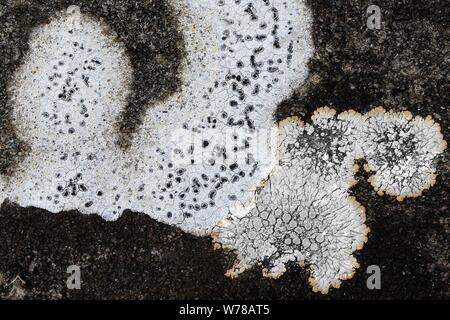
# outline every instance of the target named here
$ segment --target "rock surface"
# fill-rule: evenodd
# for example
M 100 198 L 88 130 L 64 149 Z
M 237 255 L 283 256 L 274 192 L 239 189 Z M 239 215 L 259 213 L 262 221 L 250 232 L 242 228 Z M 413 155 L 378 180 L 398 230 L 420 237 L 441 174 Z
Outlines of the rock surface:
M 311 293 L 306 280 L 309 276 L 305 270 L 292 265 L 281 278 L 274 280 L 260 278 L 260 270 L 254 269 L 235 279 L 224 278 L 223 274 L 234 258 L 221 251 L 213 251 L 210 238 L 192 236 L 153 220 L 146 215 L 127 212 L 115 222 L 107 222 L 96 216 L 87 216 L 74 212 L 55 214 L 32 208 L 21 208 L 9 203 L 2 204 L 0 213 L 0 298 L 114 298 L 267 298 L 271 299 L 428 298 L 449 298 L 449 255 L 450 219 L 448 182 L 450 178 L 448 149 L 438 162 L 436 184 L 431 190 L 426 190 L 421 197 L 399 203 L 394 197 L 378 197 L 366 179 L 368 175 L 361 171 L 356 174 L 361 181 L 352 188 L 352 192 L 367 211 L 366 225 L 371 229 L 368 242 L 356 256 L 361 265 L 352 279 L 343 283 L 340 289 L 331 290 L 327 297 Z M 450 13 L 446 1 L 434 0 L 426 3 L 416 0 L 381 5 L 382 25 L 380 30 L 367 30 L 365 11 L 370 2 L 357 0 L 331 2 L 320 0 L 309 3 L 314 19 L 313 34 L 316 53 L 310 64 L 310 76 L 304 89 L 279 105 L 276 116 L 280 120 L 293 114 L 307 119 L 317 107 L 327 105 L 342 112 L 350 108 L 363 113 L 378 105 L 397 111 L 407 110 L 424 117 L 430 115 L 440 123 L 445 140 L 449 141 L 450 123 L 448 71 L 445 67 L 449 49 L 442 40 L 448 29 L 445 19 Z M 0 22 L 9 23 L 4 14 L 12 10 L 23 27 L 20 32 L 8 34 L 8 28 L 0 28 L 0 38 L 10 42 L 7 51 L 1 51 L 1 63 L 11 70 L 17 67 L 26 44 L 26 33 L 57 6 L 68 7 L 66 1 L 36 1 L 24 0 L 0 5 Z M 82 269 L 82 290 L 67 290 L 66 285 L 66 268 L 77 263 Z M 367 290 L 365 269 L 372 264 L 380 266 L 382 275 L 382 290 Z M 100 6 L 98 10 L 111 24 L 120 17 Z M 175 58 L 179 51 L 170 46 L 177 41 L 167 41 L 162 47 L 162 52 L 174 52 Z M 11 155 L 20 156 L 21 144 L 17 142 L 10 145 Z M 136 32 L 129 32 L 124 37 L 124 42 L 135 43 Z M 1 72 L 0 83 L 2 90 L 11 72 Z M 1 145 L 15 137 L 12 132 L 0 139 Z M 137 28 L 145 17 L 137 17 L 132 24 Z M 6 100 L 5 93 L 0 90 L 0 107 Z M 151 16 L 165 11 L 156 9 L 145 14 Z M 128 1 L 117 1 L 125 12 Z M 0 108 L 1 120 L 5 117 L 4 108 Z M 8 165 L 0 159 L 2 171 Z M 160 1 L 141 1 L 155 5 Z M 178 74 L 172 68 L 168 75 Z M 177 83 L 169 77 L 168 83 Z

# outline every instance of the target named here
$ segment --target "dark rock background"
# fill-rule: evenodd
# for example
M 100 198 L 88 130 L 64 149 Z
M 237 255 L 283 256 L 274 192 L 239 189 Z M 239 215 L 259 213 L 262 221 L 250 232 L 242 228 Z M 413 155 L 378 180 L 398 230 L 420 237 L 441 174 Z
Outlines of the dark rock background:
M 127 212 L 116 222 L 107 222 L 96 216 L 88 216 L 73 212 L 54 214 L 34 208 L 21 208 L 7 201 L 0 208 L 0 298 L 53 299 L 67 298 L 72 299 L 244 299 L 450 299 L 450 265 L 449 154 L 448 150 L 437 162 L 439 176 L 436 185 L 418 198 L 397 202 L 393 197 L 378 197 L 366 181 L 366 173 L 357 173 L 359 183 L 351 190 L 367 211 L 367 224 L 371 230 L 368 243 L 355 255 L 361 265 L 353 279 L 344 281 L 340 289 L 332 289 L 327 296 L 312 293 L 307 283 L 308 271 L 294 265 L 278 280 L 263 279 L 257 267 L 233 280 L 224 277 L 223 273 L 232 262 L 232 254 L 212 249 L 211 239 L 191 236 L 175 228 L 157 222 L 142 214 Z M 440 123 L 446 140 L 450 142 L 449 79 L 449 26 L 450 6 L 443 0 L 366 1 L 360 0 L 309 0 L 314 17 L 313 34 L 316 52 L 310 63 L 310 76 L 305 86 L 278 107 L 277 120 L 295 114 L 307 120 L 317 107 L 326 105 L 341 111 L 352 108 L 363 113 L 374 106 L 383 106 L 387 109 L 406 110 L 424 116 L 430 114 Z M 365 269 L 372 263 L 381 267 L 382 290 L 367 290 Z M 380 30 L 369 30 L 366 26 L 366 8 L 371 4 L 379 5 L 382 12 L 382 26 Z M 73 264 L 81 266 L 82 290 L 66 289 L 67 267 Z M 35 1 L 2 1 L 0 5 L 0 21 L 12 2 L 26 6 Z M 22 35 L 17 33 L 17 47 L 24 41 Z M 40 1 L 41 7 L 51 6 L 52 1 Z M 135 1 L 147 4 L 152 1 Z M 2 77 L 0 85 L 6 84 Z

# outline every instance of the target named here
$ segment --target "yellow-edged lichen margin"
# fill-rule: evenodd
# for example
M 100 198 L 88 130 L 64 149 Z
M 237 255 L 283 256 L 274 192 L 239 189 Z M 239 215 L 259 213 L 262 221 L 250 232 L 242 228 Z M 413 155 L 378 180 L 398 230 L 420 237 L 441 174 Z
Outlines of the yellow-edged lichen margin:
M 365 225 L 366 217 L 365 209 L 348 191 L 356 182 L 354 175 L 360 169 L 355 163 L 356 159 L 364 158 L 367 162 L 366 169 L 376 172 L 369 181 L 379 194 L 383 192 L 396 196 L 399 201 L 406 197 L 417 196 L 425 189 L 434 184 L 436 175 L 433 161 L 446 147 L 439 125 L 430 118 L 415 117 L 409 112 L 387 112 L 381 108 L 376 108 L 363 115 L 351 110 L 339 114 L 333 109 L 324 107 L 316 110 L 311 118 L 311 124 L 305 123 L 298 117 L 287 118 L 278 124 L 277 165 L 256 193 L 255 202 L 246 214 L 235 215 L 231 214 L 217 224 L 212 233 L 214 247 L 235 250 L 237 257 L 234 264 L 225 274 L 232 278 L 255 265 L 262 266 L 264 277 L 277 278 L 284 274 L 287 262 L 295 262 L 302 266 L 308 265 L 310 272 L 309 284 L 314 292 L 328 293 L 330 287 L 339 288 L 342 280 L 351 279 L 359 265 L 353 255 L 355 250 L 362 250 L 370 229 Z

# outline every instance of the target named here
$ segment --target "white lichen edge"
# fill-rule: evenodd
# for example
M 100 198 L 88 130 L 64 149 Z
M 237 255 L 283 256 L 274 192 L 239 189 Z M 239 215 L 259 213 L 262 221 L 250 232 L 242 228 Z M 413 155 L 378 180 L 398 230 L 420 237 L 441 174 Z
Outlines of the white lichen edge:
M 286 263 L 295 262 L 303 266 L 308 264 L 311 276 L 308 281 L 314 292 L 328 293 L 330 287 L 339 288 L 342 280 L 350 279 L 359 265 L 352 254 L 356 250 L 360 250 L 367 241 L 368 228 L 365 224 L 365 209 L 349 192 L 349 188 L 356 183 L 354 175 L 359 169 L 355 163 L 356 159 L 365 158 L 369 164 L 366 169 L 378 170 L 370 180 L 373 186 L 376 176 L 388 177 L 390 183 L 401 188 L 388 188 L 389 184 L 374 185 L 375 190 L 393 194 L 399 201 L 406 197 L 419 195 L 421 191 L 434 183 L 435 169 L 431 161 L 446 148 L 439 126 L 430 118 L 413 117 L 410 112 L 387 112 L 381 108 L 376 108 L 363 115 L 351 110 L 338 114 L 332 109 L 325 107 L 316 110 L 311 118 L 311 124 L 304 124 L 298 117 L 291 117 L 279 122 L 278 149 L 278 164 L 256 194 L 254 206 L 247 215 L 237 217 L 232 214 L 217 224 L 212 233 L 214 248 L 222 248 L 236 251 L 236 261 L 225 274 L 230 277 L 235 277 L 255 265 L 261 266 L 264 277 L 279 278 L 286 270 Z M 427 169 L 428 175 L 418 174 L 424 180 L 411 186 L 402 185 L 407 180 L 401 175 L 397 176 L 393 173 L 409 172 L 405 169 L 386 172 L 391 160 L 400 168 L 404 158 L 412 158 Z M 388 147 L 394 148 L 395 160 L 385 154 Z M 400 137 L 410 142 L 403 141 L 395 134 L 398 128 Z M 426 170 L 421 167 L 414 170 Z

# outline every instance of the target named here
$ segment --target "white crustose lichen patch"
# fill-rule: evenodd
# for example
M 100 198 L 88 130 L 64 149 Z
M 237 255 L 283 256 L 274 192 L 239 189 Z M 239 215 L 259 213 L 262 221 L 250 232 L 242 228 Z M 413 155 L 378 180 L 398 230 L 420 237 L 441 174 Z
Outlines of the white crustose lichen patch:
M 146 213 L 159 221 L 177 226 L 196 235 L 207 235 L 216 223 L 230 211 L 244 211 L 251 202 L 256 188 L 273 167 L 275 150 L 273 112 L 278 104 L 307 78 L 307 62 L 313 51 L 310 34 L 310 13 L 303 1 L 283 0 L 259 1 L 173 0 L 173 6 L 184 38 L 187 55 L 184 60 L 181 90 L 158 105 L 150 105 L 128 149 L 123 151 L 117 144 L 117 119 L 126 106 L 134 71 L 122 45 L 104 23 L 96 18 L 83 14 L 83 7 L 57 13 L 49 23 L 39 26 L 31 35 L 28 54 L 10 84 L 15 126 L 21 139 L 31 148 L 12 176 L 0 176 L 0 202 L 7 198 L 23 206 L 35 206 L 54 212 L 76 209 L 84 213 L 96 213 L 109 220 L 117 219 L 125 209 Z
M 237 254 L 236 262 L 226 274 L 233 277 L 255 265 L 261 265 L 265 276 L 277 278 L 286 271 L 286 263 L 291 262 L 309 265 L 311 276 L 309 281 L 314 291 L 327 293 L 330 286 L 339 287 L 342 280 L 351 278 L 358 264 L 352 253 L 366 242 L 369 229 L 365 224 L 365 210 L 349 193 L 349 189 L 355 182 L 353 177 L 358 168 L 355 164 L 356 159 L 366 157 L 370 168 L 378 170 L 374 177 L 388 179 L 381 187 L 400 198 L 419 193 L 429 185 L 435 170 L 431 162 L 446 146 L 437 125 L 431 119 L 413 118 L 410 113 L 387 113 L 381 109 L 375 109 L 365 115 L 350 111 L 339 114 L 328 108 L 320 108 L 312 115 L 312 124 L 305 124 L 297 118 L 290 118 L 280 123 L 278 150 L 278 164 L 256 194 L 254 206 L 246 215 L 231 214 L 219 223 L 213 231 L 215 246 L 235 250 Z M 392 163 L 399 168 L 388 170 Z M 380 179 L 371 178 L 372 184 Z

